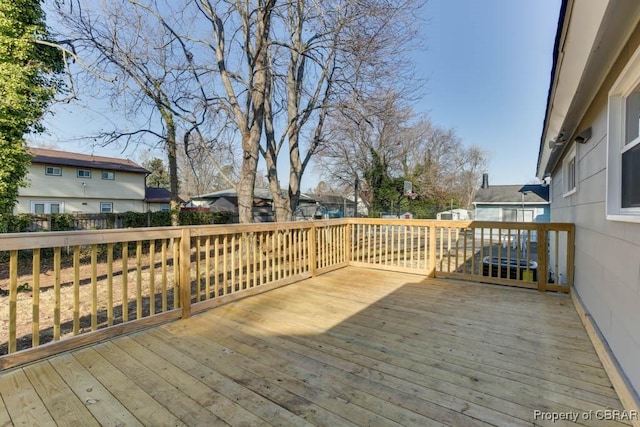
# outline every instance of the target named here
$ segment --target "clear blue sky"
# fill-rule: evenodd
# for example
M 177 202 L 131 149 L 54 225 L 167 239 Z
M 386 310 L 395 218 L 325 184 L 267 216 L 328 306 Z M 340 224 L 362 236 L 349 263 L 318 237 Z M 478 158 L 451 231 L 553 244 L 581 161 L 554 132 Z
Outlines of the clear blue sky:
M 476 144 L 486 150 L 490 159 L 488 170 L 491 184 L 522 184 L 534 180 L 539 143 L 543 122 L 549 83 L 554 39 L 561 0 L 429 0 L 421 17 L 427 21 L 422 30 L 426 47 L 415 55 L 416 73 L 426 79 L 423 89 L 424 97 L 416 102 L 415 109 L 419 112 L 427 113 L 434 124 L 444 127 L 453 127 L 465 144 Z M 45 121 L 50 134 L 39 136 L 35 139 L 62 150 L 131 158 L 138 161 L 147 147 L 93 147 L 91 142 L 79 138 L 113 126 L 106 119 L 114 114 L 107 108 L 100 113 L 71 105 L 56 106 L 56 116 Z M 305 190 L 316 186 L 318 178 L 310 167 L 301 187 Z M 280 180 L 285 184 L 289 173 L 282 170 Z M 120 121 L 117 117 L 111 117 L 112 122 Z
M 457 133 L 466 144 L 476 144 L 487 150 L 490 160 L 488 171 L 491 184 L 522 184 L 534 179 L 540 138 L 544 117 L 551 70 L 553 48 L 561 0 L 429 0 L 423 15 L 429 21 L 424 30 L 427 48 L 420 54 L 416 66 L 427 79 L 424 98 L 417 107 L 419 111 L 427 112 L 435 125 L 455 128 Z

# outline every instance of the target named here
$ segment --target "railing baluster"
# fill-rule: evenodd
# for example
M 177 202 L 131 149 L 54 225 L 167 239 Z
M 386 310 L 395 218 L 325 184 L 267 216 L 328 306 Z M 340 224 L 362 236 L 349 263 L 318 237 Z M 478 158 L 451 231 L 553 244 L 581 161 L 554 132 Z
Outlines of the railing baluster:
M 107 326 L 112 326 L 114 321 L 113 304 L 113 260 L 114 256 L 113 253 L 114 247 L 113 243 L 108 243 L 107 246 Z M 166 307 L 163 309 L 166 310 Z
M 32 347 L 35 347 L 39 345 L 40 331 L 40 288 L 41 252 L 40 247 L 33 250 L 32 261 L 33 288 L 32 311 Z
M 79 324 L 80 316 L 80 248 L 77 244 L 73 249 L 73 318 L 73 334 L 77 336 L 80 332 Z
M 166 312 L 168 307 L 167 294 L 167 239 L 161 239 L 161 281 L 162 297 L 161 295 L 162 312 Z
M 92 270 L 91 279 L 91 330 L 93 331 L 97 330 L 97 301 L 98 297 L 97 292 L 97 244 L 93 244 L 91 247 L 91 272 Z
M 143 317 L 142 296 L 142 241 L 138 240 L 136 243 L 136 318 L 139 319 Z
M 54 314 L 53 337 L 54 341 L 60 340 L 61 330 L 60 331 L 61 323 L 61 312 L 60 314 L 61 301 L 61 247 L 55 247 L 54 250 Z
M 216 235 L 214 238 L 214 297 L 217 298 L 220 294 L 220 261 L 219 257 L 220 247 L 220 236 Z
M 205 243 L 205 291 L 206 297 L 205 295 L 205 300 L 211 299 L 211 236 L 206 236 Z
M 10 262 L 9 267 L 10 277 L 9 300 L 9 334 L 8 353 L 14 353 L 17 349 L 17 304 L 18 282 L 18 250 L 10 250 Z
M 174 238 L 171 243 L 172 247 L 173 257 L 172 261 L 173 271 L 173 309 L 177 309 L 180 305 L 180 301 L 179 282 L 180 281 L 179 266 L 180 261 L 179 258 L 179 247 L 175 240 L 178 240 Z
M 156 297 L 155 288 L 155 240 L 151 239 L 149 245 L 149 301 L 149 315 L 151 316 L 155 315 L 155 301 Z
M 202 278 L 201 263 L 202 259 L 201 242 L 201 236 L 196 236 L 195 241 L 195 277 L 196 287 L 195 291 L 196 293 L 195 298 L 196 302 L 201 301 L 202 287 Z
M 228 235 L 223 235 L 222 250 L 223 250 L 222 255 L 223 265 L 222 270 L 223 268 L 222 274 L 223 274 L 221 286 L 221 295 L 227 295 L 227 290 L 228 282 L 227 284 L 228 272 L 228 264 L 227 260 L 228 246 L 229 242 L 228 241 Z

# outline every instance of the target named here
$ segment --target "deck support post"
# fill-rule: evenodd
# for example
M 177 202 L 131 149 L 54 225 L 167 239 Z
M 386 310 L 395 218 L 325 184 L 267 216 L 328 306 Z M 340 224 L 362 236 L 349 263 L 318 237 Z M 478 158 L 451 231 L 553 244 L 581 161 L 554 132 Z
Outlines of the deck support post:
M 548 256 L 547 239 L 547 229 L 544 224 L 539 224 L 537 228 L 538 254 L 538 291 L 545 292 L 547 287 L 548 277 L 548 265 L 547 260 Z
M 345 233 L 344 240 L 345 254 L 344 252 L 345 258 L 344 260 L 349 266 L 351 262 L 351 257 L 353 241 L 352 236 L 352 225 L 350 221 L 345 227 Z
M 317 255 L 316 232 L 316 227 L 314 222 L 311 222 L 311 226 L 309 230 L 309 245 L 308 249 L 309 253 L 309 270 L 312 276 L 312 277 L 316 276 L 316 265 L 317 261 L 316 260 Z
M 436 277 L 436 229 L 435 222 L 431 221 L 429 224 L 429 232 L 428 255 L 429 262 L 428 271 L 429 271 L 428 276 L 434 278 Z
M 179 271 L 180 273 L 179 289 L 180 297 L 180 303 L 182 311 L 182 318 L 185 319 L 191 317 L 191 271 L 190 273 L 191 264 L 190 229 L 186 226 L 182 231 L 180 242 Z

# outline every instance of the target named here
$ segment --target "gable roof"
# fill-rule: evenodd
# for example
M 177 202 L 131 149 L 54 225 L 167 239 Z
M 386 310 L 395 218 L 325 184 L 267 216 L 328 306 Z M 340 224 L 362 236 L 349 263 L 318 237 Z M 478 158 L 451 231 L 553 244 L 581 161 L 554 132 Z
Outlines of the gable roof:
M 171 199 L 171 191 L 165 188 L 149 187 L 145 187 L 145 201 L 148 203 L 170 203 Z M 182 204 L 184 202 L 180 197 L 179 200 Z
M 118 171 L 148 174 L 148 170 L 128 159 L 124 159 L 91 155 L 39 148 L 34 148 L 30 147 L 29 151 L 33 156 L 31 163 L 79 167 L 107 170 L 112 171 Z
M 496 204 L 500 203 L 509 204 L 522 204 L 524 199 L 525 204 L 549 204 L 549 187 L 538 184 L 528 184 L 526 185 L 493 185 L 486 188 L 482 188 L 478 189 L 473 204 Z
M 237 198 L 237 191 L 232 188 L 205 194 L 192 196 L 191 198 L 195 200 L 207 199 L 230 198 Z M 272 196 L 270 188 L 258 188 L 260 187 L 254 189 L 254 198 L 268 201 L 272 201 Z M 302 193 L 300 195 L 300 200 L 308 200 L 315 201 L 310 197 Z M 282 189 L 282 194 L 286 195 L 288 190 Z

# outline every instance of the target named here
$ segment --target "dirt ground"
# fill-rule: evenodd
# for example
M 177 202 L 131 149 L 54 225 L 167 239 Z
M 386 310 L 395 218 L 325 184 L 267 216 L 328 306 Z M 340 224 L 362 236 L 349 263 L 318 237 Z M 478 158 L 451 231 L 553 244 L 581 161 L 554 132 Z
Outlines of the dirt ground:
M 138 291 L 140 295 L 141 305 L 140 317 L 148 316 L 151 312 L 152 300 L 155 313 L 162 313 L 164 305 L 167 310 L 174 309 L 174 284 L 173 263 L 170 257 L 168 262 L 164 294 L 160 254 L 156 253 L 152 272 L 149 254 L 145 253 L 140 260 L 140 281 L 138 290 L 138 268 L 135 256 L 128 259 L 127 274 L 127 293 L 123 296 L 123 272 L 121 259 L 114 260 L 111 289 L 108 285 L 106 261 L 97 263 L 96 278 L 97 329 L 108 326 L 108 306 L 112 307 L 113 324 L 123 323 L 123 301 L 127 301 L 127 320 L 133 320 L 138 317 L 137 306 Z M 32 347 L 32 341 L 34 312 L 39 313 L 39 340 L 40 344 L 52 341 L 54 336 L 55 301 L 56 295 L 54 291 L 55 273 L 50 262 L 43 262 L 40 275 L 40 288 L 38 306 L 34 307 L 35 303 L 31 262 L 22 259 L 19 266 L 17 309 L 17 344 L 18 350 Z M 74 295 L 74 269 L 72 263 L 67 260 L 63 260 L 60 271 L 60 339 L 74 334 L 74 317 L 77 311 L 79 333 L 91 331 L 92 295 L 92 271 L 90 261 L 85 260 L 80 264 L 77 310 Z M 0 355 L 7 354 L 9 334 L 9 293 L 8 262 L 3 262 L 0 268 Z M 153 294 L 151 290 L 152 278 L 154 287 Z

